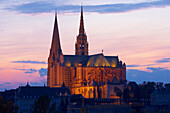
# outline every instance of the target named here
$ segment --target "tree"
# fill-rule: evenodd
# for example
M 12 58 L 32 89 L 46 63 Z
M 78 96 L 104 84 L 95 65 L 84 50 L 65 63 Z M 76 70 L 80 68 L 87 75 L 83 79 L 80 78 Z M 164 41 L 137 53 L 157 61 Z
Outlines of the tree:
M 131 109 L 129 113 L 137 113 L 135 109 Z
M 123 97 L 124 101 L 128 101 L 126 100 L 130 98 L 130 92 L 129 88 L 125 88 L 123 92 Z
M 161 82 L 157 82 L 156 84 L 156 88 L 159 90 L 161 90 L 163 87 L 163 83 Z
M 155 113 L 169 113 L 169 111 L 165 110 L 159 110 L 159 111 Z
M 34 113 L 47 113 L 50 103 L 50 98 L 46 95 L 44 96 L 40 96 L 37 101 L 35 101 L 34 109 Z
M 49 113 L 58 113 L 56 109 L 56 101 L 53 103 L 52 103 L 50 108 L 49 109 Z
M 155 90 L 156 84 L 153 82 L 147 82 L 147 84 L 144 80 L 143 84 L 139 84 L 137 91 L 137 98 L 148 98 L 149 100 L 151 93 Z
M 122 92 L 117 86 L 116 88 L 115 86 L 114 91 L 116 93 L 116 97 L 117 96 L 121 98 L 123 93 Z
M 64 101 L 62 97 L 61 100 L 59 108 L 59 111 L 60 109 L 59 113 L 67 113 L 67 108 L 66 110 L 67 106 L 65 102 Z
M 170 83 L 166 83 L 164 86 L 166 87 L 164 88 L 170 88 Z
M 13 113 L 15 109 L 14 106 L 11 101 L 7 102 L 5 99 L 0 96 L 0 113 Z

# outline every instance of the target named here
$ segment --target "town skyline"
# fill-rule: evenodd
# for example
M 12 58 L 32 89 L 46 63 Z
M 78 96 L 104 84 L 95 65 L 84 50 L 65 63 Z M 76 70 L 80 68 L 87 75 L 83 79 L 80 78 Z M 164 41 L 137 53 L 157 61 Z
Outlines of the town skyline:
M 168 30 L 170 26 L 168 22 L 170 18 L 168 14 L 170 2 L 153 0 L 148 2 L 141 0 L 140 2 L 136 3 L 131 0 L 122 3 L 116 2 L 110 4 L 109 0 L 104 3 L 101 1 L 97 4 L 88 1 L 83 3 L 84 9 L 84 21 L 86 34 L 90 49 L 90 54 L 94 54 L 101 53 L 104 49 L 104 55 L 108 56 L 110 55 L 119 56 L 121 60 L 127 64 L 127 81 L 135 81 L 138 83 L 145 81 L 165 82 L 170 82 L 169 75 L 170 71 L 169 42 L 170 42 Z M 50 6 L 54 2 L 32 1 L 30 3 L 26 2 L 16 4 L 12 3 L 7 5 L 4 0 L 1 4 L 0 16 L 2 17 L 0 31 L 1 42 L 0 49 L 1 64 L 0 69 L 0 90 L 11 88 L 15 88 L 19 85 L 24 84 L 28 81 L 33 85 L 40 85 L 46 84 L 46 76 L 47 60 L 49 53 L 52 36 L 54 20 L 54 7 Z M 58 20 L 61 46 L 64 54 L 74 54 L 74 46 L 79 27 L 80 13 L 80 7 L 79 2 L 75 3 L 71 0 L 70 3 L 66 2 L 60 5 L 62 6 L 53 5 L 58 8 Z M 135 8 L 130 8 L 125 5 L 136 4 Z M 116 5 L 122 9 L 126 6 L 125 10 L 116 10 Z M 51 10 L 45 7 L 41 7 L 46 4 Z M 161 2 L 163 4 L 156 5 Z M 68 8 L 64 5 L 70 6 Z M 38 10 L 34 9 L 36 6 Z M 142 3 L 143 7 L 140 7 Z

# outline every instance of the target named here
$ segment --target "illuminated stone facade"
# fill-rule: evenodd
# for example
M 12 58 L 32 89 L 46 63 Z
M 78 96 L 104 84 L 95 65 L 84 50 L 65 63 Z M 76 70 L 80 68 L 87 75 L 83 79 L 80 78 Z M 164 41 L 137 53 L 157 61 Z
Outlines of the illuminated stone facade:
M 119 61 L 118 56 L 104 56 L 103 53 L 92 55 L 88 55 L 88 46 L 87 37 L 85 33 L 84 27 L 83 16 L 83 11 L 81 6 L 81 15 L 79 33 L 75 46 L 75 55 L 63 55 L 62 50 L 60 45 L 60 41 L 58 28 L 57 21 L 57 14 L 55 17 L 55 21 L 53 35 L 52 41 L 49 58 L 48 59 L 48 68 L 47 85 L 50 87 L 60 87 L 64 81 L 66 86 L 69 86 L 71 94 L 81 94 L 86 98 L 114 98 L 115 94 L 114 91 L 114 87 L 118 87 L 119 88 L 123 91 L 124 86 L 126 83 L 126 67 L 125 63 L 123 64 L 122 65 L 122 61 Z

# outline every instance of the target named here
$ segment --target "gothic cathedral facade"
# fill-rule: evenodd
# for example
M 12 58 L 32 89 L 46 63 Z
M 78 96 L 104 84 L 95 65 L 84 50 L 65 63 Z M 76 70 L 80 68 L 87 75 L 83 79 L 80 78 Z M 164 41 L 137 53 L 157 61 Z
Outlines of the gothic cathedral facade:
M 64 55 L 61 48 L 60 41 L 58 25 L 57 20 L 57 14 L 55 14 L 55 20 L 53 33 L 51 46 L 50 53 L 48 59 L 48 69 L 47 82 L 47 86 L 52 87 L 60 87 L 63 83 L 70 88 L 71 95 L 72 94 L 81 94 L 86 98 L 114 98 L 115 94 L 114 91 L 114 87 L 118 87 L 119 88 L 123 91 L 124 87 L 126 84 L 126 64 L 119 60 L 117 56 L 106 56 L 102 53 L 91 55 L 89 55 L 87 36 L 85 32 L 84 26 L 83 15 L 83 9 L 81 6 L 81 12 L 80 21 L 79 32 L 75 45 L 75 55 Z

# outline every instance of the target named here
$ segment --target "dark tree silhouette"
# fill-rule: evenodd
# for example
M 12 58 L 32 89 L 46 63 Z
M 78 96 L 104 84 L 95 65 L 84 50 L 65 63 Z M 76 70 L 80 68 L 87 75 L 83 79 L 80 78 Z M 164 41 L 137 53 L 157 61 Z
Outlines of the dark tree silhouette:
M 50 102 L 50 98 L 46 95 L 44 96 L 40 96 L 37 101 L 35 101 L 34 109 L 34 113 L 47 113 L 48 107 L 49 109 Z
M 136 94 L 137 98 L 144 98 L 149 99 L 151 94 L 155 89 L 156 85 L 154 82 L 147 82 L 147 84 L 144 80 L 143 84 L 139 84 L 138 88 L 137 89 L 137 96 Z
M 0 113 L 13 113 L 15 109 L 15 108 L 11 101 L 7 102 L 4 98 L 0 96 Z
M 118 87 L 116 87 L 114 88 L 114 92 L 115 92 L 117 96 L 121 98 L 123 93 L 122 92 Z
M 61 102 L 59 108 L 59 113 L 67 113 L 67 108 L 66 110 L 67 106 L 65 102 L 64 101 L 62 97 Z
M 166 83 L 164 86 L 166 87 L 164 88 L 170 88 L 170 83 Z
M 58 111 L 56 109 L 56 101 L 53 103 L 52 103 L 49 109 L 49 113 L 58 113 Z
M 127 99 L 131 98 L 130 95 L 131 92 L 130 92 L 129 88 L 125 88 L 123 92 L 123 100 L 126 101 L 127 101 Z
M 163 88 L 163 83 L 161 82 L 157 82 L 156 84 L 156 88 L 159 90 Z

